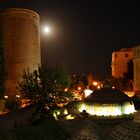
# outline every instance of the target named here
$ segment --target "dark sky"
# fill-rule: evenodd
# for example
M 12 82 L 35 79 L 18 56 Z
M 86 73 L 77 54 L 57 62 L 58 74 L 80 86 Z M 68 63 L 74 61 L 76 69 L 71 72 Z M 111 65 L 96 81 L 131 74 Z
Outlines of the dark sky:
M 8 8 L 13 7 L 17 7 L 28 8 L 37 12 L 40 16 L 41 21 L 41 25 L 48 24 L 52 26 L 53 33 L 49 36 L 41 36 L 41 43 L 43 63 L 46 62 L 53 65 L 60 64 L 65 64 L 72 73 L 82 74 L 83 73 L 87 74 L 92 72 L 96 78 L 106 77 L 111 74 L 111 55 L 113 51 L 116 51 L 122 48 L 132 47 L 140 43 L 140 2 L 134 0 L 130 2 L 121 0 L 122 1 L 92 0 L 94 1 L 86 0 L 76 0 L 73 2 L 70 0 L 60 0 L 56 1 L 50 0 L 18 0 L 18 3 L 14 0 L 0 0 L 0 9 Z

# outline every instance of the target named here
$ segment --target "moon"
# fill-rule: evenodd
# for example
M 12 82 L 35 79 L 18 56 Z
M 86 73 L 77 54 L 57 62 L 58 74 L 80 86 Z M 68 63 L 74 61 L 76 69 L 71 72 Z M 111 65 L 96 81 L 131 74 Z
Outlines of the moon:
M 47 25 L 45 28 L 44 26 L 44 32 L 45 34 L 49 34 L 50 33 L 50 29 Z

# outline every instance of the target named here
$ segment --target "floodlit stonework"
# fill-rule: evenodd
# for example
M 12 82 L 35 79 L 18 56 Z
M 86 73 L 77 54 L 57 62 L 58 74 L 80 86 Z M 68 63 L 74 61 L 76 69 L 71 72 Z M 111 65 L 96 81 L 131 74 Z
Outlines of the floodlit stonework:
M 133 49 L 131 48 L 124 48 L 126 49 L 122 49 L 119 51 L 114 51 L 112 54 L 112 63 L 111 61 L 112 65 L 111 63 L 112 71 L 112 76 L 116 78 L 124 78 L 125 74 L 129 73 L 128 72 L 128 64 L 132 59 L 133 61 Z
M 134 46 L 131 48 L 124 48 L 119 51 L 114 51 L 112 54 L 112 60 L 111 64 L 112 72 L 112 76 L 116 78 L 121 78 L 119 77 L 123 78 L 128 76 L 127 74 L 129 73 L 132 77 L 131 78 L 134 77 L 133 79 L 130 79 L 134 81 L 134 93 L 131 93 L 130 97 L 131 96 L 135 95 L 133 94 L 138 94 L 136 95 L 140 96 L 140 77 L 139 73 L 140 69 L 140 45 L 136 45 L 138 46 Z M 130 67 L 132 67 L 131 71 L 130 73 Z M 133 74 L 132 72 L 132 68 L 133 70 Z M 133 76 L 130 74 L 132 73 L 133 75 Z M 127 91 L 126 92 L 127 94 Z
M 140 95 L 140 77 L 139 73 L 140 69 L 140 45 L 135 47 L 134 48 L 134 60 L 133 58 L 134 64 L 134 87 L 135 93 Z
M 7 73 L 6 89 L 5 94 L 9 95 L 10 96 L 16 95 L 18 91 L 16 89 L 17 83 L 22 79 L 23 71 L 23 70 L 28 68 L 30 72 L 37 68 L 40 63 L 40 36 L 39 25 L 40 27 L 39 20 L 40 22 L 39 15 L 35 12 L 27 9 L 17 8 L 11 8 L 5 10 L 0 13 L 0 37 L 1 35 L 0 42 L 0 46 L 1 44 L 4 49 L 5 53 L 5 61 Z

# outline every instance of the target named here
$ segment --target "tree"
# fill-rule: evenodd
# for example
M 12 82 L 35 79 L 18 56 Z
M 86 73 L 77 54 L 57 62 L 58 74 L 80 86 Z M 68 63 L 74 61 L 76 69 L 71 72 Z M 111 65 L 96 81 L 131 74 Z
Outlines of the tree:
M 74 88 L 78 88 L 76 87 L 80 86 L 85 88 L 86 87 L 88 83 L 86 75 L 82 74 L 80 75 L 72 75 L 71 80 L 72 78 L 71 87 Z
M 126 78 L 121 78 L 109 77 L 108 79 L 107 77 L 108 85 L 110 85 L 112 88 L 113 86 L 117 89 L 123 91 L 133 91 L 133 81 L 125 77 Z
M 20 83 L 19 81 L 19 85 L 18 89 L 20 90 L 23 97 L 24 98 L 30 99 L 32 101 L 38 103 L 39 107 L 41 104 L 41 107 L 47 105 L 49 109 L 54 106 L 60 103 L 66 102 L 72 97 L 72 93 L 64 91 L 65 88 L 70 86 L 71 82 L 70 76 L 69 75 L 65 67 L 63 66 L 50 67 L 48 64 L 45 64 L 45 65 L 41 67 L 39 65 L 38 69 L 30 73 L 29 70 L 24 71 L 23 78 L 23 79 Z

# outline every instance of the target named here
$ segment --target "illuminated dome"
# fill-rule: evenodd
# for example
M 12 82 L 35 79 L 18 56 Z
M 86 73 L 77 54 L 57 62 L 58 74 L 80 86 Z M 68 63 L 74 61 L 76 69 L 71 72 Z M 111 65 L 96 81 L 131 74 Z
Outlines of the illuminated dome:
M 95 103 L 99 103 L 102 104 L 100 103 L 106 104 L 106 103 L 108 104 L 110 103 L 113 104 L 111 103 L 115 104 L 113 103 L 121 104 L 125 102 L 130 102 L 130 98 L 124 93 L 122 91 L 110 88 L 102 88 L 102 89 L 94 91 L 93 93 L 88 96 L 85 100 L 85 102 Z
M 85 99 L 85 101 L 81 106 L 79 109 L 80 113 L 81 112 L 84 110 L 91 115 L 104 116 L 114 116 L 127 115 L 135 112 L 135 108 L 133 103 L 128 96 L 124 93 L 118 90 L 110 88 L 102 88 L 102 89 L 95 91 Z

